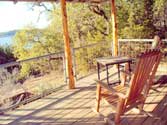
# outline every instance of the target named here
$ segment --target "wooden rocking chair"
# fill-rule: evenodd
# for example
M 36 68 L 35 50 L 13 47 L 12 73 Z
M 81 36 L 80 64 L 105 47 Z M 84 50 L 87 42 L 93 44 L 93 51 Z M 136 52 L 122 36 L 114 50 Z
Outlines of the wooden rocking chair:
M 107 84 L 99 80 L 97 80 L 97 85 L 96 98 L 97 100 L 96 111 L 99 112 L 100 104 L 101 99 L 103 98 L 110 104 L 115 108 L 112 109 L 116 109 L 115 119 L 115 123 L 119 123 L 120 121 L 120 116 L 124 114 L 127 111 L 135 107 L 138 107 L 140 110 L 141 111 L 143 110 L 143 106 L 150 88 L 158 66 L 161 58 L 162 54 L 159 50 L 147 50 L 147 51 L 143 53 L 138 56 L 136 66 L 133 74 L 132 75 L 129 85 L 127 86 L 121 84 L 113 87 L 108 86 Z

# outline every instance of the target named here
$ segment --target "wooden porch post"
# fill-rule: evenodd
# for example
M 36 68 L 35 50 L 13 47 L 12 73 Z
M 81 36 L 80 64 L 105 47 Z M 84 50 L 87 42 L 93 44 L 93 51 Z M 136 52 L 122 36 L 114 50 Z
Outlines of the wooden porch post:
M 116 18 L 116 11 L 115 4 L 115 0 L 111 0 L 111 10 L 112 24 L 113 39 L 113 55 L 116 56 L 118 55 L 118 32 Z
M 65 47 L 64 45 L 65 53 L 66 66 L 67 68 L 66 67 L 67 73 L 67 75 L 69 79 L 69 89 L 74 89 L 75 87 L 74 75 L 73 70 L 72 61 L 72 57 L 70 47 L 70 43 L 68 29 L 67 15 L 66 8 L 66 0 L 61 0 L 61 5 L 62 17 L 63 27 L 64 39 L 64 43 Z

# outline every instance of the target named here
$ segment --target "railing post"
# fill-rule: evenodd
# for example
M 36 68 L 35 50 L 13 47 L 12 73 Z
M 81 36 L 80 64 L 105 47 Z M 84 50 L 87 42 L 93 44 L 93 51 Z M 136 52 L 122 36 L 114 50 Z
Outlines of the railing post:
M 71 47 L 72 51 L 71 49 L 72 53 L 72 58 L 73 68 L 74 76 L 74 80 L 77 81 L 77 76 L 76 67 L 76 63 L 75 52 L 75 48 Z
M 66 67 L 65 57 L 65 53 L 64 52 L 62 56 L 63 62 L 63 67 L 64 77 L 64 81 L 67 85 L 67 80 Z
M 119 57 L 121 54 L 120 49 L 121 51 L 120 46 L 120 42 L 118 38 L 118 53 Z
M 113 40 L 111 43 L 111 48 L 112 56 L 114 56 L 114 51 L 113 44 Z

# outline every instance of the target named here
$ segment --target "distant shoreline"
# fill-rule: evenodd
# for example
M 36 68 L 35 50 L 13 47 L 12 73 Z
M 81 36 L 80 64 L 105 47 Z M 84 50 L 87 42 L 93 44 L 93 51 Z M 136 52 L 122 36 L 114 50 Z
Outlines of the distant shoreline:
M 11 30 L 13 31 L 1 32 L 0 33 L 0 38 L 4 37 L 13 36 L 15 35 L 18 30 Z
M 14 36 L 16 33 L 17 32 L 20 30 L 11 30 L 13 31 L 4 32 L 0 32 L 0 46 L 6 47 L 4 46 L 10 46 L 12 44 L 12 40 Z

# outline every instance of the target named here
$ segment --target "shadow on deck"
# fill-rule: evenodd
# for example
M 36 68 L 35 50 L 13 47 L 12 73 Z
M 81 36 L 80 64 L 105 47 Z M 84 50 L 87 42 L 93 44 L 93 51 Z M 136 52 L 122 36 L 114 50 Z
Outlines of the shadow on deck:
M 92 107 L 94 107 L 95 103 L 95 91 L 96 87 L 95 83 L 93 79 L 97 77 L 97 74 L 94 74 L 79 81 L 78 81 L 76 85 L 76 89 L 72 90 L 67 90 L 69 89 L 64 88 L 53 93 L 43 98 L 22 106 L 12 111 L 9 111 L 2 115 L 0 115 L 0 124 L 23 125 L 80 125 L 105 125 L 104 117 L 108 117 L 113 112 L 111 108 L 107 104 L 103 103 L 101 105 L 100 111 L 103 116 L 98 115 L 92 111 Z M 147 125 L 167 125 L 166 113 L 167 114 L 167 77 L 166 75 L 162 75 L 154 87 L 158 90 L 156 91 L 151 90 L 144 106 L 144 110 L 151 113 L 158 117 L 150 117 L 141 114 L 137 114 L 133 111 L 129 111 L 126 115 L 122 116 L 121 125 L 142 125 L 140 124 Z

